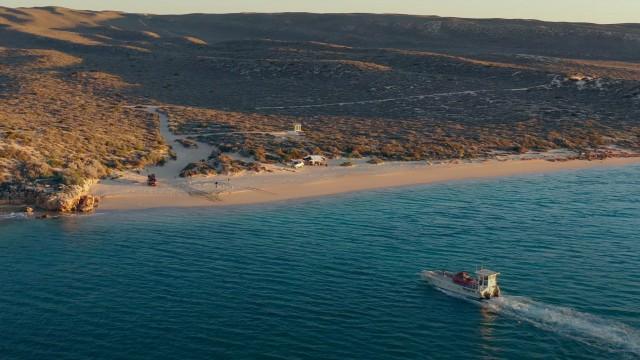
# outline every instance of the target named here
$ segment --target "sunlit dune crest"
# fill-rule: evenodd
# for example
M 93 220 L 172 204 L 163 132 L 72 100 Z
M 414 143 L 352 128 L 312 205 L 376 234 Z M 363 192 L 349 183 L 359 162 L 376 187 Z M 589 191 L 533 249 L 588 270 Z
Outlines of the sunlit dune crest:
M 4 25 L 14 30 L 39 36 L 85 45 L 97 45 L 101 43 L 71 30 L 78 28 L 88 28 L 100 26 L 101 23 L 109 20 L 113 20 L 122 17 L 121 13 L 110 11 L 97 12 L 73 10 L 59 7 L 35 8 L 21 8 L 13 9 L 0 7 L 0 25 Z

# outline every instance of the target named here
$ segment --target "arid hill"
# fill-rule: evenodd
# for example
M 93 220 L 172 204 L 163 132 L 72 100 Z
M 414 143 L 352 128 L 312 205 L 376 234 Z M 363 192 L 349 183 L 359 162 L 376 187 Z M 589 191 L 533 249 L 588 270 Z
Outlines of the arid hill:
M 155 15 L 81 11 L 59 8 L 0 8 L 0 182 L 25 182 L 45 179 L 65 181 L 102 176 L 115 168 L 133 168 L 160 161 L 169 153 L 157 130 L 157 119 L 126 107 L 142 103 L 162 106 L 170 115 L 174 131 L 216 145 L 223 152 L 240 152 L 262 162 L 282 162 L 311 152 L 332 156 L 370 156 L 401 160 L 490 157 L 498 153 L 569 148 L 589 157 L 611 148 L 640 148 L 640 26 L 632 24 L 606 25 L 494 19 L 478 20 L 424 16 L 352 14 L 252 14 L 159 16 Z M 268 134 L 290 130 L 293 123 L 303 123 L 304 136 L 285 139 Z
M 554 23 L 532 20 L 478 19 L 445 18 L 429 16 L 355 14 L 319 14 L 297 13 L 271 14 L 196 14 L 176 16 L 79 11 L 56 7 L 7 9 L 0 7 L 0 23 L 14 30 L 81 44 L 113 44 L 121 42 L 161 39 L 213 44 L 221 42 L 254 39 L 273 39 L 298 42 L 315 41 L 361 47 L 391 47 L 461 53 L 528 53 L 548 56 L 628 60 L 639 60 L 640 27 L 636 24 L 601 25 L 582 23 Z

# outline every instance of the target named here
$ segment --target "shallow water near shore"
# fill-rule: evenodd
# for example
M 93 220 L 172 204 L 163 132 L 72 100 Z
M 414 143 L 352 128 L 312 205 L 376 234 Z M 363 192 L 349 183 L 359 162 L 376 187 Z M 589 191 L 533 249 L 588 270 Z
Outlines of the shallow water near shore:
M 373 191 L 285 203 L 218 208 L 162 209 L 133 212 L 106 212 L 87 217 L 66 217 L 48 221 L 0 220 L 0 332 L 0 353 L 5 359 L 69 358 L 240 359 L 270 358 L 365 359 L 483 358 L 510 359 L 537 358 L 634 359 L 640 357 L 640 255 L 640 165 L 604 168 Z M 422 269 L 472 270 L 482 264 L 502 273 L 501 284 L 506 297 L 480 305 L 453 298 L 427 286 L 418 275 Z

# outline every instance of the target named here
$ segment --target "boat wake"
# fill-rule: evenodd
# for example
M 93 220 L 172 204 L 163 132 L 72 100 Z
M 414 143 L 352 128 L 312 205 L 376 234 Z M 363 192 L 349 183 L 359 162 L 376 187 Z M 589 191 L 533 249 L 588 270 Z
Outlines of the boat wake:
M 483 303 L 492 312 L 503 314 L 528 323 L 543 330 L 550 331 L 584 343 L 602 348 L 615 352 L 630 352 L 635 355 L 640 355 L 640 331 L 618 322 L 606 319 L 593 315 L 576 311 L 570 308 L 541 303 L 525 297 L 504 296 L 492 299 Z

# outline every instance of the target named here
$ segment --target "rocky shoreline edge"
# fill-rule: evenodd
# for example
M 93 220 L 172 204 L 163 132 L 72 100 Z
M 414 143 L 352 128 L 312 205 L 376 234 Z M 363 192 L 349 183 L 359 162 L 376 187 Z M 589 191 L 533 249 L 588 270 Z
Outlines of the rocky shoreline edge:
M 93 179 L 88 180 L 84 180 L 82 184 L 74 185 L 62 185 L 39 184 L 5 183 L 0 185 L 0 204 L 11 206 L 22 207 L 22 211 L 28 214 L 34 212 L 34 209 L 47 212 L 66 213 L 88 213 L 94 211 L 98 206 L 100 199 L 90 193 L 90 189 L 98 181 Z

